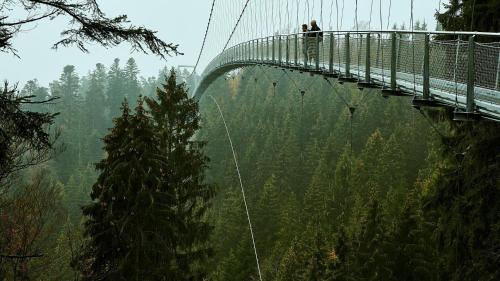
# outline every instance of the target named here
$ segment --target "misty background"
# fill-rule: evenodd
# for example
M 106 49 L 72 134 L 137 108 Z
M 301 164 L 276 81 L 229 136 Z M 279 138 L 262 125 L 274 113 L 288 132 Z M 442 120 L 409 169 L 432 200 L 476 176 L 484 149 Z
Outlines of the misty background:
M 14 46 L 17 50 L 20 58 L 8 53 L 0 54 L 0 79 L 12 82 L 19 82 L 21 86 L 28 80 L 37 78 L 41 85 L 47 85 L 50 81 L 57 79 L 64 66 L 69 64 L 74 65 L 79 75 L 87 74 L 89 70 L 93 69 L 96 63 L 111 64 L 114 58 L 119 58 L 123 63 L 130 57 L 134 57 L 144 77 L 158 76 L 158 70 L 166 66 L 191 65 L 195 63 L 207 24 L 212 0 L 185 0 L 181 1 L 171 0 L 160 1 L 156 0 L 110 0 L 98 2 L 104 12 L 109 16 L 128 15 L 130 22 L 136 25 L 142 25 L 148 28 L 158 31 L 158 36 L 168 42 L 179 44 L 179 50 L 185 55 L 170 57 L 165 61 L 155 56 L 131 51 L 130 46 L 125 43 L 119 46 L 107 49 L 100 46 L 89 46 L 90 53 L 83 53 L 75 47 L 52 49 L 52 45 L 60 39 L 60 33 L 68 23 L 68 18 L 60 17 L 54 20 L 45 20 L 37 24 L 29 25 L 13 40 Z M 415 20 L 424 21 L 428 24 L 429 30 L 434 30 L 436 25 L 434 15 L 439 6 L 440 0 L 420 0 L 415 2 L 414 12 Z M 391 27 L 395 23 L 399 26 L 404 23 L 408 28 L 410 19 L 410 0 L 392 0 Z M 355 1 L 349 1 L 345 2 L 344 19 L 344 29 L 352 27 L 354 22 Z M 369 20 L 371 0 L 359 0 L 359 22 L 365 22 Z M 379 29 L 379 1 L 375 0 L 372 18 L 372 29 Z M 201 73 L 211 58 L 203 58 L 197 72 Z M 329 15 L 324 15 L 325 24 L 318 23 L 323 30 L 329 29 Z M 387 9 L 383 9 L 383 22 L 388 18 Z M 382 0 L 382 7 L 389 7 L 389 0 Z M 20 11 L 11 11 L 22 19 L 23 15 Z M 319 20 L 318 8 L 313 16 Z M 316 0 L 315 5 L 319 7 L 320 0 Z M 330 1 L 324 1 L 325 5 Z

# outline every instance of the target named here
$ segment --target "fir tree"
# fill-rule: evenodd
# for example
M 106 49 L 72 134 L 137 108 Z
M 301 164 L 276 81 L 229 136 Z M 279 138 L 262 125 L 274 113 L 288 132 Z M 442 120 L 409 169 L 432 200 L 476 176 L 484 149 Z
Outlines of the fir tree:
M 125 80 L 125 84 L 126 96 L 129 101 L 134 105 L 137 99 L 141 92 L 140 84 L 138 78 L 139 70 L 134 58 L 129 58 L 126 63 L 124 68 L 123 73 Z
M 108 74 L 108 82 L 106 94 L 107 100 L 107 104 L 109 108 L 111 118 L 118 117 L 120 114 L 120 108 L 119 106 L 125 97 L 126 94 L 125 89 L 124 73 L 120 66 L 120 59 L 116 58 L 110 68 Z
M 172 70 L 161 90 L 157 89 L 157 100 L 146 98 L 154 123 L 154 128 L 159 139 L 158 145 L 160 152 L 165 158 L 167 165 L 162 168 L 162 172 L 167 178 L 164 189 L 170 192 L 174 199 L 173 214 L 176 220 L 181 224 L 178 229 L 179 233 L 176 238 L 175 253 L 177 272 L 174 280 L 201 280 L 204 276 L 206 270 L 203 266 L 207 258 L 211 254 L 212 250 L 208 243 L 212 228 L 206 220 L 205 216 L 214 194 L 214 187 L 205 183 L 205 177 L 204 172 L 209 159 L 203 154 L 202 149 L 206 143 L 195 139 L 195 134 L 200 128 L 200 120 L 197 101 L 188 97 L 188 93 L 184 84 L 176 84 L 176 73 Z
M 386 264 L 387 260 L 384 246 L 384 242 L 386 238 L 382 211 L 378 202 L 373 198 L 369 203 L 367 212 L 363 220 L 361 232 L 358 239 L 359 243 L 355 253 L 355 270 L 356 274 L 360 280 L 379 281 L 387 280 L 389 273 L 388 268 Z
M 115 121 L 115 126 L 104 140 L 107 157 L 98 164 L 97 169 L 102 172 L 92 190 L 92 198 L 95 202 L 82 208 L 88 219 L 85 224 L 86 232 L 89 241 L 83 254 L 84 263 L 82 267 L 85 280 L 119 280 L 125 278 L 129 280 L 159 280 L 167 276 L 172 276 L 174 270 L 168 266 L 174 258 L 176 249 L 170 246 L 175 243 L 172 211 L 172 195 L 162 189 L 164 160 L 158 148 L 158 139 L 151 122 L 142 105 L 142 101 L 139 101 L 135 114 L 131 116 L 127 104 L 123 105 L 122 116 Z

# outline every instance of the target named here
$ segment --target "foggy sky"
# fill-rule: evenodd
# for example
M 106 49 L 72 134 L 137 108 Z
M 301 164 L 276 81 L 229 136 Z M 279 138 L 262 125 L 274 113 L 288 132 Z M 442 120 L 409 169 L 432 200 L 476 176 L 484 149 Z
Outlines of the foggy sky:
M 120 58 L 123 64 L 130 56 L 135 58 L 141 71 L 141 76 L 156 76 L 159 69 L 166 65 L 173 66 L 180 64 L 187 65 L 193 65 L 197 57 L 208 19 L 211 0 L 100 0 L 99 2 L 103 11 L 109 16 L 116 16 L 120 14 L 127 14 L 132 23 L 158 31 L 158 36 L 167 42 L 175 43 L 180 45 L 180 51 L 186 55 L 169 58 L 166 62 L 155 56 L 131 52 L 130 46 L 125 43 L 117 47 L 108 49 L 98 46 L 89 46 L 90 54 L 81 53 L 76 47 L 62 48 L 55 50 L 51 49 L 53 43 L 57 42 L 60 38 L 59 34 L 68 23 L 68 18 L 62 17 L 52 21 L 46 20 L 28 28 L 13 40 L 14 45 L 22 59 L 15 58 L 12 54 L 0 53 L 0 79 L 22 84 L 36 77 L 43 86 L 47 86 L 49 82 L 58 78 L 64 66 L 68 64 L 75 65 L 79 74 L 84 75 L 98 63 L 102 63 L 109 67 L 114 58 Z M 415 20 L 424 20 L 428 23 L 431 30 L 435 28 L 434 14 L 438 7 L 439 0 L 415 0 Z M 410 16 L 410 0 L 392 0 L 393 4 L 391 22 L 400 24 L 405 22 L 408 27 Z M 359 0 L 359 21 L 368 21 L 371 0 Z M 345 14 L 347 23 L 354 10 L 354 0 L 345 0 Z M 378 11 L 374 11 L 373 22 L 378 22 Z M 389 0 L 382 0 L 382 6 L 388 6 Z

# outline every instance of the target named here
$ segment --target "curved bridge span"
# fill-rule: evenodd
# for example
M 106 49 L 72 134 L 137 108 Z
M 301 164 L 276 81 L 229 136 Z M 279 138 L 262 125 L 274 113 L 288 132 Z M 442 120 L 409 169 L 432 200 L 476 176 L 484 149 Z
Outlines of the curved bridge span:
M 320 33 L 298 33 L 260 38 L 241 43 L 227 49 L 214 58 L 202 73 L 200 82 L 194 93 L 195 97 L 200 98 L 211 84 L 219 77 L 232 70 L 249 66 L 261 65 L 279 68 L 285 71 L 294 70 L 316 74 L 336 79 L 340 82 L 357 83 L 360 88 L 373 88 L 380 89 L 383 96 L 413 96 L 413 104 L 418 107 L 435 106 L 447 106 L 455 108 L 455 120 L 476 120 L 480 118 L 486 118 L 500 121 L 500 33 L 381 31 L 327 31 Z M 455 38 L 451 40 L 440 40 L 436 38 Z

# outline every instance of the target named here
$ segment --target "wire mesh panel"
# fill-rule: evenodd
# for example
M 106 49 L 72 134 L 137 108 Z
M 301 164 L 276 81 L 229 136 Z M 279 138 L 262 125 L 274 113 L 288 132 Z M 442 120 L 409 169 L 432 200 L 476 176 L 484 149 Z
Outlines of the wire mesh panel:
M 320 61 L 320 68 L 324 70 L 328 69 L 329 67 L 329 60 L 330 40 L 330 35 L 328 34 L 324 34 L 321 38 L 320 42 L 319 43 L 319 47 L 320 57 L 319 55 Z
M 432 41 L 430 44 L 430 65 L 431 87 L 460 95 L 465 95 L 467 90 L 466 86 L 467 80 L 467 72 L 468 68 L 467 64 L 468 52 L 468 43 L 464 41 L 452 40 L 454 41 Z
M 227 64 L 236 63 L 269 63 L 277 65 L 298 67 L 304 70 L 327 70 L 346 75 L 349 68 L 350 74 L 361 79 L 367 79 L 379 85 L 389 86 L 420 95 L 428 88 L 432 96 L 438 97 L 452 105 L 464 108 L 467 100 L 467 110 L 489 111 L 500 116 L 500 43 L 478 43 L 471 40 L 457 40 L 439 41 L 432 37 L 433 33 L 387 32 L 383 31 L 371 32 L 368 37 L 367 32 L 337 32 L 325 32 L 321 38 L 314 33 L 305 33 L 270 36 L 266 38 L 256 39 L 241 43 L 228 48 L 209 63 L 202 75 L 203 76 Z M 424 57 L 429 49 L 429 71 L 424 73 Z M 474 58 L 474 69 L 469 71 L 470 58 Z M 471 103 L 471 94 L 465 99 L 467 92 L 474 94 Z M 469 38 L 469 34 L 463 34 L 461 38 Z M 369 61 L 370 75 L 366 72 Z M 430 43 L 426 44 L 426 38 L 430 38 Z M 475 86 L 472 93 L 471 85 Z
M 403 73 L 410 74 L 411 77 L 409 82 L 413 82 L 413 75 L 422 75 L 423 71 L 424 45 L 424 40 L 420 39 L 415 39 L 415 40 L 400 38 L 398 46 L 398 56 L 397 71 Z M 400 77 L 406 77 L 405 75 Z
M 304 34 L 300 34 L 299 42 L 298 46 L 299 48 L 298 52 L 299 60 L 298 59 L 299 66 L 305 66 L 307 62 L 307 47 L 308 39 L 306 35 Z
M 334 60 L 334 68 L 338 73 L 342 73 L 346 63 L 345 49 L 346 41 L 345 36 L 341 34 L 337 34 L 336 33 L 334 43 L 335 41 Z
M 392 53 L 391 44 L 392 44 L 390 35 L 384 35 L 382 34 L 375 38 L 371 46 L 372 50 L 372 55 L 374 51 L 373 48 L 376 48 L 376 56 L 371 58 L 372 64 L 372 71 L 382 76 L 385 85 L 385 80 L 389 78 L 391 69 L 391 51 Z
M 350 59 L 351 71 L 355 74 L 359 74 L 355 71 L 365 71 L 366 49 L 366 44 L 364 41 L 366 37 L 361 34 L 351 34 L 350 39 Z
M 476 43 L 475 48 L 475 82 L 476 86 L 484 88 L 496 90 L 500 89 L 500 43 Z

